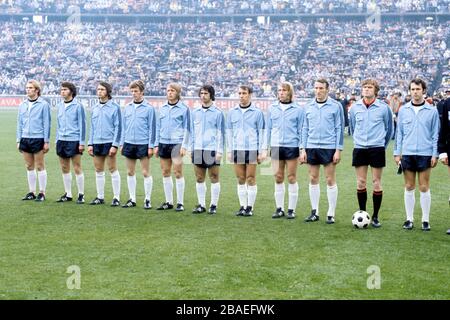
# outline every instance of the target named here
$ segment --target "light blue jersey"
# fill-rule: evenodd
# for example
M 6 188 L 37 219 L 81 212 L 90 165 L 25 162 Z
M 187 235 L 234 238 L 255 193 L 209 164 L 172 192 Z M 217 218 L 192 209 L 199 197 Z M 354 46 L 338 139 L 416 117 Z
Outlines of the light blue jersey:
M 51 121 L 50 106 L 41 96 L 38 99 L 32 102 L 28 100 L 23 101 L 19 107 L 17 121 L 16 142 L 20 142 L 20 138 L 43 138 L 45 143 L 49 143 L 50 137 Z
M 190 124 L 190 110 L 183 102 L 179 101 L 174 105 L 166 104 L 160 108 L 157 118 L 156 125 L 156 137 L 155 144 L 157 147 L 159 143 L 166 144 L 182 144 L 182 148 L 188 149 Z
M 272 104 L 267 113 L 267 118 L 266 122 L 267 126 L 267 147 L 293 147 L 300 148 L 302 144 L 301 138 L 302 126 L 304 122 L 304 109 L 294 102 L 288 104 L 284 104 L 280 102 Z
M 86 123 L 85 112 L 83 106 L 75 99 L 70 102 L 66 103 L 62 100 L 57 106 L 57 118 L 56 141 L 77 141 L 80 145 L 84 146 L 86 137 Z
M 198 107 L 193 110 L 191 116 L 191 134 L 190 138 L 191 146 L 190 151 L 198 150 L 206 150 L 215 151 L 220 154 L 224 154 L 225 130 L 225 118 L 223 112 L 215 106 L 213 105 L 208 108 Z
M 264 113 L 252 103 L 248 108 L 244 109 L 239 106 L 239 105 L 230 110 L 227 115 L 226 125 L 227 147 L 227 152 L 237 151 L 235 150 L 243 151 L 247 150 L 252 151 L 258 151 L 260 155 L 263 150 L 267 149 L 266 138 L 264 133 L 265 127 Z
M 143 145 L 148 145 L 148 148 L 155 148 L 156 128 L 156 124 L 155 109 L 144 100 L 141 104 L 137 104 L 133 102 L 128 104 L 122 112 L 122 116 L 123 128 L 121 146 L 125 142 L 130 144 Z
M 112 143 L 112 146 L 119 147 L 121 139 L 122 129 L 122 120 L 120 106 L 111 100 L 109 100 L 105 103 L 98 103 L 93 107 L 91 121 L 89 140 L 88 145 Z
M 438 141 L 440 126 L 440 121 L 438 112 L 436 108 L 425 102 L 422 108 L 416 113 L 413 108 L 419 108 L 413 106 L 411 102 L 400 108 L 397 120 L 397 127 L 394 156 L 407 155 L 432 156 L 438 158 Z
M 387 148 L 394 131 L 392 111 L 387 104 L 377 99 L 367 108 L 362 99 L 360 100 L 351 107 L 349 114 L 349 121 L 350 131 L 353 138 L 355 148 L 360 148 L 364 149 L 368 148 L 381 147 Z

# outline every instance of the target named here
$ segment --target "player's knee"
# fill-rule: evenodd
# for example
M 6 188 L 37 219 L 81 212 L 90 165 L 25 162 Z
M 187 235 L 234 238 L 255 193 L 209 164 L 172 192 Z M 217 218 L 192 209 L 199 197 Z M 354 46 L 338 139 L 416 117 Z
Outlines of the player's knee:
M 284 176 L 281 174 L 278 173 L 274 175 L 276 183 L 279 184 L 284 182 Z
M 293 184 L 297 182 L 296 176 L 295 174 L 292 174 L 288 175 L 288 180 L 289 184 Z
M 429 185 L 427 184 L 420 184 L 419 187 L 419 191 L 422 192 L 427 192 L 429 189 Z
M 240 184 L 244 184 L 245 182 L 249 185 L 255 185 L 256 183 L 256 178 L 253 176 L 249 176 L 245 179 L 244 177 L 243 181 L 244 181 L 243 183 L 239 182 Z

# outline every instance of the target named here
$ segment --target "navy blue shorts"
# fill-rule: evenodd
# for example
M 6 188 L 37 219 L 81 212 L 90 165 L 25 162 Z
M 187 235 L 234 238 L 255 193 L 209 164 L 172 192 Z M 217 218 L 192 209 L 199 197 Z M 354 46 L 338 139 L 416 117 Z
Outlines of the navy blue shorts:
M 401 163 L 404 171 L 406 170 L 414 172 L 421 172 L 426 170 L 431 167 L 431 156 L 408 155 L 407 155 L 403 155 L 401 159 Z
M 333 162 L 333 157 L 336 150 L 334 149 L 325 149 L 315 148 L 313 149 L 306 149 L 307 157 L 307 163 L 311 165 L 327 165 Z
M 373 148 L 369 148 L 365 149 L 359 148 L 354 148 L 353 153 L 352 166 L 356 167 L 363 166 L 370 166 L 374 168 L 382 168 L 386 166 L 386 156 L 384 147 L 375 147 Z
M 56 152 L 59 157 L 64 158 L 71 158 L 75 156 L 75 155 L 82 154 L 79 150 L 79 142 L 77 141 L 62 141 L 58 140 L 56 144 Z
M 271 147 L 271 159 L 274 160 L 291 160 L 295 159 L 299 157 L 299 148 L 297 147 Z
M 19 144 L 19 150 L 28 153 L 33 153 L 31 154 L 37 153 L 43 150 L 44 143 L 44 139 L 42 138 L 21 138 Z
M 160 158 L 167 159 L 175 158 L 180 157 L 181 144 L 163 144 L 161 142 L 158 146 L 158 154 Z
M 93 150 L 94 156 L 108 156 L 109 154 L 109 152 L 112 146 L 112 143 L 107 143 L 103 144 L 94 144 L 93 146 Z
M 233 163 L 238 164 L 257 164 L 258 151 L 256 150 L 234 150 L 232 153 L 232 159 Z
M 220 162 L 216 161 L 216 151 L 210 150 L 193 150 L 195 151 L 191 154 L 192 162 L 193 164 L 197 166 L 205 169 L 220 165 Z
M 140 159 L 146 157 L 148 157 L 148 144 L 140 145 L 134 144 L 130 144 L 125 142 L 122 149 L 122 155 L 130 159 Z

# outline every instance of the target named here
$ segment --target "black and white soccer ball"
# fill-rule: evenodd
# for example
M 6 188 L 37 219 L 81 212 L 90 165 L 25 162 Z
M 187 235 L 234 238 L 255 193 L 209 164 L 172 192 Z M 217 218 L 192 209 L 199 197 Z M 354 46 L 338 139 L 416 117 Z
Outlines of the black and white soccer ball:
M 368 227 L 370 223 L 371 219 L 369 214 L 367 212 L 360 210 L 359 210 L 355 212 L 352 217 L 352 223 L 354 227 L 360 229 L 364 229 Z

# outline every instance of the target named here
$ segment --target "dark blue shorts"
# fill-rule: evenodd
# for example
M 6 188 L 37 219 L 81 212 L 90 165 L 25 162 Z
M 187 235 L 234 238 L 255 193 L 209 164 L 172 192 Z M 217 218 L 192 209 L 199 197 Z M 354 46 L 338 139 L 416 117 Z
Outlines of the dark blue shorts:
M 232 153 L 232 159 L 233 163 L 238 164 L 257 164 L 258 151 L 256 150 L 234 150 Z
M 134 144 L 130 144 L 125 142 L 122 149 L 122 155 L 130 159 L 140 159 L 146 157 L 148 157 L 148 144 L 140 145 Z
M 94 156 L 108 156 L 109 154 L 109 152 L 112 146 L 112 143 L 107 143 L 103 144 L 94 144 L 93 146 L 93 150 Z
M 295 159 L 299 157 L 299 148 L 297 147 L 271 147 L 271 159 L 274 160 L 291 160 Z
M 333 162 L 333 157 L 336 150 L 334 149 L 325 149 L 315 148 L 313 149 L 306 149 L 307 157 L 307 163 L 311 165 L 327 165 Z
M 181 144 L 164 144 L 160 143 L 158 146 L 158 154 L 160 158 L 167 159 L 176 158 L 180 157 Z
M 79 142 L 77 141 L 62 141 L 58 140 L 56 144 L 56 152 L 59 157 L 64 158 L 71 158 L 75 156 L 75 155 L 82 154 L 79 150 Z
M 404 172 L 406 170 L 414 172 L 421 172 L 426 170 L 431 167 L 431 156 L 408 155 L 407 155 L 403 155 L 401 159 L 401 163 Z
M 21 138 L 19 144 L 19 150 L 28 153 L 33 153 L 31 154 L 37 153 L 43 150 L 44 143 L 44 139 L 42 138 Z
M 354 148 L 353 153 L 352 166 L 356 167 L 363 166 L 370 166 L 374 168 L 382 168 L 386 166 L 386 156 L 384 147 L 375 147 L 373 148 L 369 148 L 365 149 L 359 148 Z
M 220 165 L 220 162 L 216 161 L 216 151 L 210 150 L 193 150 L 195 151 L 191 154 L 192 162 L 195 165 L 202 168 L 211 168 L 211 167 Z

